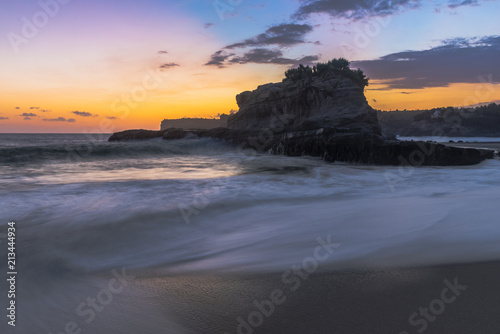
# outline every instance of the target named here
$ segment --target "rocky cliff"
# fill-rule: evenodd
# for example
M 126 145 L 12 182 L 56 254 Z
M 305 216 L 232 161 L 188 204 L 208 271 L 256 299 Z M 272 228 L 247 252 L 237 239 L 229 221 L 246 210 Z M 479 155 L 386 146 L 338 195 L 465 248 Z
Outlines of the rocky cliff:
M 236 97 L 240 110 L 229 118 L 228 127 L 208 130 L 196 130 L 168 129 L 158 132 L 154 132 L 154 136 L 169 140 L 179 139 L 191 134 L 201 137 L 210 137 L 229 141 L 243 148 L 249 148 L 262 152 L 292 156 L 308 155 L 321 157 L 328 161 L 339 161 L 370 164 L 415 166 L 430 165 L 466 165 L 475 164 L 493 156 L 493 151 L 448 147 L 431 143 L 413 142 L 404 142 L 383 137 L 376 113 L 368 104 L 363 92 L 365 86 L 358 79 L 360 73 L 344 69 L 340 71 L 330 70 L 325 73 L 311 75 L 302 66 L 302 72 L 294 73 L 293 80 L 287 79 L 282 82 L 263 85 L 254 90 L 241 93 Z M 109 140 L 148 139 L 153 134 L 138 130 L 115 133 Z
M 228 119 L 228 128 L 250 130 L 269 129 L 276 133 L 280 132 L 312 130 L 322 128 L 328 128 L 349 129 L 354 132 L 362 132 L 380 135 L 381 131 L 377 119 L 376 111 L 369 106 L 363 93 L 364 87 L 349 79 L 332 73 L 328 73 L 322 76 L 311 77 L 298 80 L 286 80 L 280 83 L 273 83 L 260 86 L 255 91 L 248 91 L 238 94 L 236 98 L 240 111 Z

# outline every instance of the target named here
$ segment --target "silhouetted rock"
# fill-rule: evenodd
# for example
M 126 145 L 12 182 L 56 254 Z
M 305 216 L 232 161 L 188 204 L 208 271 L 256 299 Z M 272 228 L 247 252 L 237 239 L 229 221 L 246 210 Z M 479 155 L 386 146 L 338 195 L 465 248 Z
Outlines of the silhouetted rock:
M 185 138 L 188 133 L 182 129 L 173 128 L 171 129 L 167 129 L 165 133 L 163 134 L 162 138 L 166 140 L 180 139 Z
M 364 87 L 351 78 L 332 73 L 259 86 L 256 90 L 241 93 L 236 97 L 240 111 L 229 117 L 228 127 L 205 130 L 189 130 L 171 129 L 146 133 L 142 130 L 127 131 L 113 135 L 109 140 L 145 139 L 159 137 L 166 139 L 180 139 L 190 134 L 200 137 L 215 138 L 231 142 L 243 148 L 250 148 L 257 151 L 290 156 L 300 156 L 305 155 L 321 157 L 327 161 L 338 161 L 369 164 L 414 166 L 431 165 L 471 165 L 493 157 L 493 151 L 450 147 L 438 144 L 413 141 L 404 142 L 382 136 L 376 113 L 368 104 L 363 92 Z
M 229 117 L 228 128 L 235 129 L 245 129 L 250 130 L 269 129 L 274 132 L 311 130 L 328 127 L 349 129 L 354 132 L 364 132 L 381 135 L 381 131 L 377 118 L 376 111 L 369 106 L 363 92 L 364 88 L 350 79 L 339 76 L 332 73 L 323 76 L 307 78 L 295 81 L 289 80 L 279 83 L 273 83 L 260 86 L 252 92 L 244 92 L 235 97 L 240 108 L 239 112 Z
M 156 131 L 146 130 L 140 129 L 142 130 L 128 130 L 120 132 L 114 133 L 107 141 L 116 141 L 137 140 L 141 140 L 148 139 L 159 138 L 163 136 L 167 130 Z

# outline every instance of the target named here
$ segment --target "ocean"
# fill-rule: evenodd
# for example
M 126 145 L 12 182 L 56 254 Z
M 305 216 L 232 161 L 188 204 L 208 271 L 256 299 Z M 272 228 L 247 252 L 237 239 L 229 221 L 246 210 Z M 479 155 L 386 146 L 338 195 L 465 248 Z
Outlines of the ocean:
M 35 330 L 57 333 L 62 332 L 67 321 L 63 314 L 79 319 L 85 325 L 89 324 L 73 314 L 79 303 L 118 272 L 146 273 L 159 270 L 166 275 L 178 275 L 193 272 L 247 272 L 255 273 L 285 271 L 313 254 L 316 247 L 323 242 L 335 243 L 335 252 L 319 264 L 318 268 L 375 268 L 500 260 L 500 211 L 497 206 L 500 195 L 500 162 L 498 158 L 474 166 L 458 167 L 398 167 L 355 165 L 325 162 L 312 157 L 285 157 L 245 151 L 213 139 L 188 138 L 174 141 L 155 140 L 131 142 L 107 142 L 109 135 L 97 134 L 0 134 L 0 257 L 6 260 L 8 222 L 16 222 L 16 251 L 20 307 L 24 316 L 25 333 Z M 1 260 L 0 267 L 6 273 L 7 261 Z M 3 281 L 1 290 L 8 289 Z

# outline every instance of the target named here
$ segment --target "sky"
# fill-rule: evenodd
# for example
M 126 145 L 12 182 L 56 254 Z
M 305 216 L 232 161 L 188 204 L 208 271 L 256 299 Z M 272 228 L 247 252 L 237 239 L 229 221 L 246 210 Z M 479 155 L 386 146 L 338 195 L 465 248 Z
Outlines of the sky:
M 364 94 L 371 106 L 382 110 L 421 109 L 448 106 L 465 106 L 500 100 L 500 24 L 498 20 L 500 0 L 193 0 L 181 1 L 159 0 L 1 0 L 0 9 L 0 133 L 108 133 L 134 128 L 159 129 L 161 120 L 168 118 L 193 117 L 211 117 L 238 109 L 235 98 L 239 93 L 269 82 L 280 82 L 288 68 L 343 57 L 351 61 L 351 68 L 361 68 L 371 80 Z

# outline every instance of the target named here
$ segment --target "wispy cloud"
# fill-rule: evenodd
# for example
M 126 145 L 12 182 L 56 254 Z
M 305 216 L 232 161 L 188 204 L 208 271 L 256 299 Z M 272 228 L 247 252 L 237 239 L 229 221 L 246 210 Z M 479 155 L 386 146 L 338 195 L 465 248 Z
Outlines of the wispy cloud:
M 284 57 L 283 52 L 277 49 L 256 48 L 243 53 L 242 55 L 237 55 L 233 53 L 228 54 L 223 51 L 219 51 L 212 56 L 211 59 L 206 65 L 218 66 L 219 68 L 223 68 L 228 65 L 253 63 L 260 64 L 266 64 L 289 65 L 294 66 L 299 64 L 310 65 L 319 60 L 319 56 L 315 56 L 311 55 L 296 59 Z
M 99 115 L 95 115 L 91 113 L 83 111 L 73 111 L 70 113 L 72 113 L 79 116 L 84 117 L 96 117 Z
M 180 65 L 176 63 L 172 62 L 170 63 L 166 63 L 159 66 L 160 69 L 163 70 L 168 69 L 174 67 L 179 67 Z
M 77 121 L 73 118 L 71 118 L 67 119 L 63 117 L 59 117 L 57 118 L 47 119 L 43 119 L 43 121 L 52 122 L 69 122 L 71 123 Z
M 465 6 L 479 6 L 479 1 L 477 0 L 452 0 L 450 1 L 449 2 L 448 7 L 453 9 L 458 7 Z
M 304 36 L 313 31 L 313 27 L 308 24 L 285 23 L 270 27 L 263 33 L 236 43 L 230 44 L 212 54 L 209 61 L 204 65 L 209 66 L 215 66 L 223 68 L 229 65 L 238 64 L 256 63 L 261 64 L 283 64 L 294 65 L 300 62 L 311 62 L 311 59 L 318 60 L 318 56 L 306 56 L 300 59 L 289 58 L 285 57 L 283 51 L 291 47 L 307 43 Z
M 111 116 L 106 116 L 107 119 L 113 120 L 117 119 L 117 117 Z
M 422 0 L 337 0 L 303 0 L 300 7 L 293 17 L 295 18 L 302 19 L 312 14 L 325 13 L 335 17 L 342 17 L 355 20 L 371 16 L 384 16 L 393 15 L 409 9 L 414 9 L 419 7 Z
M 156 53 L 158 54 L 168 54 L 168 51 L 162 50 L 161 50 Z
M 36 117 L 37 115 L 38 114 L 30 113 L 23 113 L 18 116 L 29 117 Z
M 0 117 L 0 120 L 7 120 L 10 118 L 8 117 Z
M 306 34 L 310 33 L 313 29 L 313 27 L 307 24 L 301 24 L 289 23 L 287 24 L 282 24 L 269 28 L 266 32 L 240 42 L 232 44 L 226 46 L 225 49 L 232 49 L 246 47 L 266 46 L 273 45 L 283 47 L 288 46 L 292 46 L 305 43 L 304 38 Z

